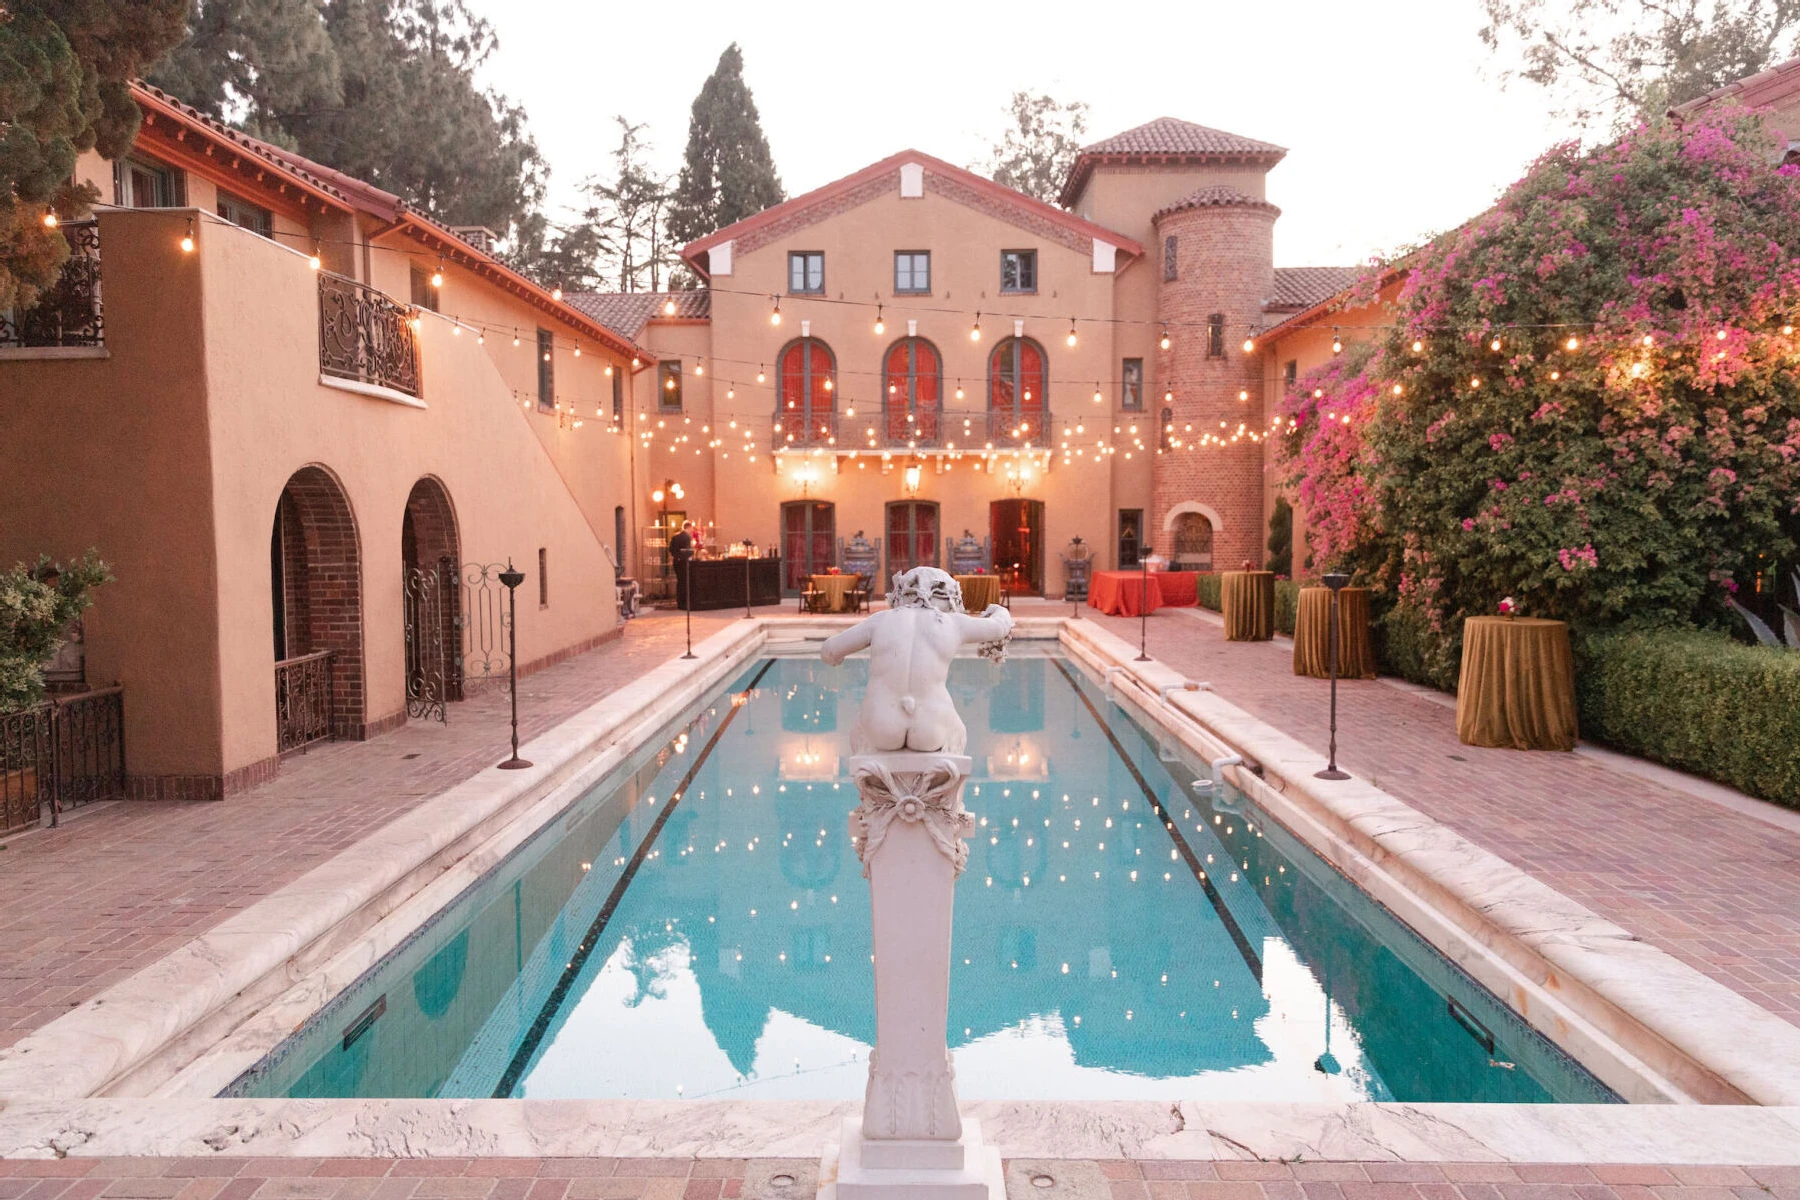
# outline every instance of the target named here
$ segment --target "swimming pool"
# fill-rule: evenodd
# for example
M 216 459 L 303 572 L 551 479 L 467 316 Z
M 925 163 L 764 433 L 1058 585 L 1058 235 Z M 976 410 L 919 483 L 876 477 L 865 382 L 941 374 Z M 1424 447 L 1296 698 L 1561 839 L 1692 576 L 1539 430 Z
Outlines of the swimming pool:
M 979 821 L 957 897 L 948 1031 L 963 1099 L 1176 1099 L 1605 1102 L 1617 1097 L 1285 831 L 1230 792 L 1214 801 L 1191 786 L 1206 770 L 1129 718 L 1076 663 L 1027 647 L 1003 666 L 959 659 L 950 678 L 976 763 L 964 800 Z M 867 666 L 857 658 L 834 670 L 809 656 L 763 659 L 553 821 L 231 1086 L 231 1096 L 860 1099 L 874 1030 L 867 889 L 845 823 L 856 800 L 844 760 Z

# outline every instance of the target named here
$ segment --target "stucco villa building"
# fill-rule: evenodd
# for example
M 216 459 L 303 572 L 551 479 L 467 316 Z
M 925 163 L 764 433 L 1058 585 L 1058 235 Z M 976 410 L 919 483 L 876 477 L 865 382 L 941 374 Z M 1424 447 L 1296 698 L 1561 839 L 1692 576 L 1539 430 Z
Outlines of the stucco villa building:
M 667 529 L 693 519 L 709 548 L 780 552 L 783 592 L 853 554 L 880 579 L 912 565 L 980 562 L 1024 594 L 1062 595 L 1064 555 L 1079 536 L 1100 568 L 1133 565 L 1144 546 L 1196 569 L 1263 561 L 1273 489 L 1264 427 L 1295 358 L 1266 335 L 1349 285 L 1348 269 L 1275 266 L 1266 178 L 1286 152 L 1268 143 L 1165 117 L 1085 148 L 1052 206 L 920 152 L 902 152 L 686 246 L 681 255 L 706 287 L 672 294 L 565 295 L 520 276 L 494 255 L 488 231 L 446 228 L 380 189 L 242 134 L 149 87 L 137 87 L 144 128 L 127 159 L 78 165 L 106 200 L 93 220 L 64 227 L 75 253 L 61 283 L 30 312 L 0 313 L 0 561 L 100 552 L 114 570 L 79 631 L 74 686 L 122 683 L 128 791 L 140 797 L 219 797 L 272 776 L 284 754 L 322 737 L 368 738 L 405 720 L 439 717 L 505 659 L 500 566 L 518 567 L 518 668 L 529 672 L 618 634 L 617 577 L 657 589 Z

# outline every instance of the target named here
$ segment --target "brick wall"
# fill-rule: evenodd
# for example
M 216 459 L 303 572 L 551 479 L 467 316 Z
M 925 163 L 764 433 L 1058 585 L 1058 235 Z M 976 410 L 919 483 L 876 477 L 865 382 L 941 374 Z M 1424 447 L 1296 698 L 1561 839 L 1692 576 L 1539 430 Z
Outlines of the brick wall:
M 1177 237 L 1177 277 L 1159 284 L 1159 316 L 1170 324 L 1171 349 L 1156 353 L 1155 382 L 1147 406 L 1160 417 L 1163 407 L 1171 408 L 1175 436 L 1188 444 L 1206 431 L 1229 439 L 1241 425 L 1259 436 L 1266 421 L 1258 356 L 1241 349 L 1247 331 L 1262 322 L 1262 304 L 1273 289 L 1272 233 L 1277 211 L 1266 205 L 1206 206 L 1168 213 L 1157 221 L 1157 270 L 1161 274 L 1162 237 Z M 1154 472 L 1153 511 L 1145 515 L 1149 538 L 1161 549 L 1173 548 L 1163 522 L 1173 506 L 1195 500 L 1218 512 L 1222 527 L 1214 530 L 1212 560 L 1216 569 L 1237 569 L 1246 558 L 1260 567 L 1264 559 L 1263 446 L 1243 435 L 1236 444 L 1171 449 L 1157 456 Z M 1214 312 L 1224 315 L 1223 355 L 1208 358 L 1206 321 Z
M 334 696 L 333 737 L 356 739 L 366 737 L 360 549 L 354 518 L 342 488 L 323 468 L 309 465 L 294 474 L 286 486 L 284 500 L 291 498 L 304 548 L 305 627 L 308 651 L 331 649 Z

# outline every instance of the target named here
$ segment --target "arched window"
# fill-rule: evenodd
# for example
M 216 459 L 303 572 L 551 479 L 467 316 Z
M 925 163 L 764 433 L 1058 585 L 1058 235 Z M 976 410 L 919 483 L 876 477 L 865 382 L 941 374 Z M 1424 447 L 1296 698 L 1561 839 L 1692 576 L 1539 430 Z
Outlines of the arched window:
M 1010 337 L 998 343 L 991 356 L 989 366 L 990 439 L 998 442 L 1042 441 L 1048 408 L 1046 389 L 1047 359 L 1041 346 L 1030 338 Z
M 822 444 L 835 439 L 835 359 L 826 344 L 816 338 L 806 337 L 790 342 L 778 355 L 778 443 L 797 444 Z
M 888 443 L 935 445 L 939 439 L 941 400 L 941 358 L 935 347 L 923 338 L 909 337 L 895 342 L 885 356 L 883 405 L 885 437 Z

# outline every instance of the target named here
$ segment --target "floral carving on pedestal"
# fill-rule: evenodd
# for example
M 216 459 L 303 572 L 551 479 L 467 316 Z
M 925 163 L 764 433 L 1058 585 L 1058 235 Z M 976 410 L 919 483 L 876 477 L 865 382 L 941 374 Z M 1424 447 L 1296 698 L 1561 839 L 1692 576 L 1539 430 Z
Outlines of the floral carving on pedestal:
M 892 772 L 879 762 L 860 764 L 852 772 L 862 802 L 854 814 L 858 830 L 857 850 L 867 879 L 872 859 L 894 822 L 922 823 L 937 849 L 951 862 L 956 878 L 963 872 L 969 851 L 962 837 L 974 830 L 975 818 L 961 805 L 962 772 L 947 758 L 929 770 Z
M 946 1048 L 941 1066 L 930 1069 L 884 1069 L 878 1047 L 870 1053 L 870 1073 L 865 1095 L 864 1131 L 867 1137 L 889 1139 L 955 1139 L 962 1131 L 954 1087 L 954 1069 L 950 1053 Z

